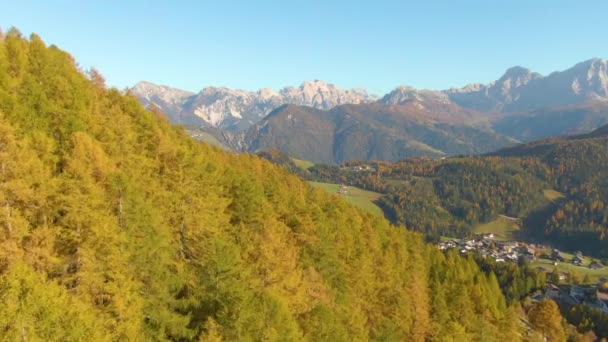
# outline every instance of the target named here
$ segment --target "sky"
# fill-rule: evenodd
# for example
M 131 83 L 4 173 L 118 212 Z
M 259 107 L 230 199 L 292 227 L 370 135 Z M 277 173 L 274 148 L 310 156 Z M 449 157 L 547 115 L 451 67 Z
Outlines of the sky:
M 104 75 L 109 85 L 122 89 L 143 80 L 197 92 L 205 86 L 221 86 L 250 90 L 267 87 L 279 89 L 285 86 L 296 86 L 307 80 L 319 79 L 346 88 L 362 87 L 375 94 L 383 94 L 401 84 L 427 89 L 445 89 L 473 83 L 487 83 L 497 79 L 511 66 L 520 65 L 544 74 L 568 68 L 579 62 L 595 57 L 608 58 L 608 26 L 605 19 L 608 12 L 608 1 L 561 0 L 399 1 L 266 0 L 232 1 L 228 0 L 170 1 L 86 1 L 0 0 L 0 26 L 4 31 L 13 26 L 25 34 L 36 33 L 49 44 L 54 44 L 72 54 L 83 68 L 95 67 Z

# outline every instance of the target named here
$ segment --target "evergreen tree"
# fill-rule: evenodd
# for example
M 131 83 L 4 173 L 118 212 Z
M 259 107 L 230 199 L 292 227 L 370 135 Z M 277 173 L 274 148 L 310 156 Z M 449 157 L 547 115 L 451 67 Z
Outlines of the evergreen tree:
M 562 318 L 557 305 L 554 301 L 547 299 L 543 299 L 531 308 L 528 314 L 530 323 L 534 329 L 542 333 L 550 341 L 565 341 L 566 339 L 562 323 Z
M 98 71 L 81 72 L 73 58 L 54 46 L 47 46 L 36 34 L 27 39 L 12 28 L 0 42 L 0 340 L 206 340 L 338 340 L 494 340 L 518 330 L 505 321 L 510 313 L 495 276 L 485 274 L 474 261 L 450 252 L 446 257 L 434 247 L 424 243 L 422 236 L 363 212 L 338 198 L 310 188 L 299 178 L 255 155 L 233 155 L 189 138 L 181 128 L 171 126 L 161 113 L 145 110 L 137 100 L 114 89 L 107 89 Z

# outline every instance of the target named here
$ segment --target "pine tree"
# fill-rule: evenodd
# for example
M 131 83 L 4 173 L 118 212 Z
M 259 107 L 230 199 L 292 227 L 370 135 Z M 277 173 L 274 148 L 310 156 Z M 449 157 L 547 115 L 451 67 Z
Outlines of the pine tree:
M 72 57 L 54 46 L 47 46 L 36 34 L 27 39 L 12 28 L 0 42 L 0 334 L 2 339 L 55 340 L 333 340 L 464 340 L 481 337 L 491 339 L 514 330 L 505 321 L 510 316 L 495 276 L 486 276 L 472 259 L 464 259 L 456 253 L 443 254 L 424 243 L 421 236 L 356 209 L 342 199 L 312 189 L 299 178 L 256 156 L 229 154 L 189 138 L 180 127 L 172 127 L 160 113 L 145 110 L 136 99 L 104 86 L 103 78 L 95 69 L 84 75 Z
M 562 318 L 557 305 L 554 301 L 548 299 L 544 299 L 532 307 L 528 313 L 528 317 L 531 325 L 533 328 L 541 333 L 551 341 L 565 341 L 566 339 L 562 323 Z

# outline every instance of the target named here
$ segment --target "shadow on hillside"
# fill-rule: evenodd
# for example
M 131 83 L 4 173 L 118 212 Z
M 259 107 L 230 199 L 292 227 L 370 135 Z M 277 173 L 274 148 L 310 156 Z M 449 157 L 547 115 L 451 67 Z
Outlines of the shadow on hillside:
M 523 221 L 521 228 L 518 232 L 514 232 L 515 237 L 519 240 L 524 240 L 536 243 L 542 243 L 546 242 L 547 238 L 545 234 L 545 228 L 547 220 L 555 211 L 557 207 L 557 202 L 549 202 L 548 204 L 532 211 L 528 215 Z

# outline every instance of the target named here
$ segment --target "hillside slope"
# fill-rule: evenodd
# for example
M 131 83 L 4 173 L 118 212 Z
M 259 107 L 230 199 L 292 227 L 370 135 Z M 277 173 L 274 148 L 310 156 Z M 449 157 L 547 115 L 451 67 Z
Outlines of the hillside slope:
M 277 149 L 296 157 L 316 162 L 337 163 L 353 159 L 364 160 L 381 160 L 394 161 L 409 157 L 425 155 L 436 156 L 483 153 L 513 144 L 517 141 L 495 133 L 484 124 L 469 124 L 463 121 L 470 120 L 471 113 L 455 107 L 441 119 L 434 116 L 437 112 L 421 109 L 413 103 L 395 105 L 386 105 L 376 104 L 339 106 L 329 111 L 324 111 L 298 106 L 284 106 L 274 111 L 259 123 L 234 139 L 233 147 L 238 150 L 253 152 L 264 150 Z
M 502 215 L 516 218 L 521 229 L 517 234 L 518 239 L 545 243 L 574 252 L 579 251 L 601 257 L 608 258 L 608 125 L 587 134 L 541 140 L 504 149 L 483 156 L 446 158 L 440 160 L 428 158 L 412 158 L 397 162 L 376 162 L 351 161 L 341 166 L 316 165 L 308 168 L 302 176 L 314 181 L 345 184 L 385 194 L 378 202 L 387 217 L 397 224 L 404 224 L 410 229 L 422 232 L 431 237 L 448 236 L 466 236 L 472 234 L 477 226 L 493 222 Z
M 590 132 L 599 127 L 608 124 L 608 102 L 593 102 L 581 105 L 544 108 L 539 109 L 529 112 L 503 116 L 492 123 L 492 128 L 496 131 L 506 136 L 525 142 L 543 139 L 553 137 L 559 137 L 569 135 L 575 135 Z
M 528 224 L 529 232 L 537 237 L 549 238 L 559 244 L 574 250 L 578 249 L 592 252 L 603 257 L 608 256 L 608 246 L 606 238 L 608 230 L 608 126 L 604 126 L 588 134 L 543 140 L 501 150 L 493 154 L 504 157 L 535 158 L 547 165 L 548 171 L 540 175 L 550 181 L 557 190 L 565 194 L 565 198 L 560 199 L 547 209 L 529 217 Z
M 13 28 L 0 43 L 0 268 L 0 338 L 4 340 L 232 340 L 339 341 L 362 340 L 505 340 L 520 336 L 517 315 L 506 306 L 495 276 L 482 273 L 473 260 L 439 253 L 434 247 L 426 246 L 418 235 L 391 226 L 384 220 L 364 213 L 340 199 L 310 188 L 302 180 L 255 156 L 228 154 L 208 145 L 195 142 L 157 113 L 146 111 L 135 99 L 105 87 L 103 79 L 95 70 L 83 76 L 72 57 L 54 46 L 47 47 L 35 34 L 28 40 Z

